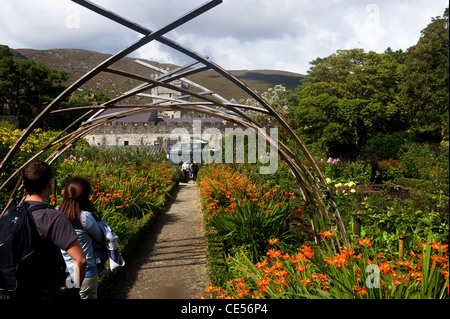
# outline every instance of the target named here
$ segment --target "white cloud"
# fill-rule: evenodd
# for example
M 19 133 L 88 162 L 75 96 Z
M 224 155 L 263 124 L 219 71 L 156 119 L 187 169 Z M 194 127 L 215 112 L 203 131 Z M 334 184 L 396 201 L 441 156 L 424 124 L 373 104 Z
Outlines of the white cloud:
M 442 14 L 449 3 L 444 0 L 323 0 L 225 0 L 220 5 L 171 32 L 167 36 L 217 63 L 227 69 L 280 69 L 304 74 L 310 67 L 309 62 L 319 57 L 325 57 L 341 49 L 362 48 L 382 52 L 388 47 L 404 50 L 418 42 L 420 32 L 431 22 L 431 18 Z M 50 49 L 55 48 L 77 48 L 93 50 L 105 53 L 115 53 L 137 41 L 141 35 L 94 13 L 68 0 L 0 0 L 0 43 L 16 48 Z M 96 3 L 152 30 L 156 30 L 204 3 L 206 0 L 132 0 L 128 1 L 108 0 L 91 0 Z M 134 56 L 178 64 L 186 63 L 188 59 L 164 46 L 151 43 L 140 50 Z

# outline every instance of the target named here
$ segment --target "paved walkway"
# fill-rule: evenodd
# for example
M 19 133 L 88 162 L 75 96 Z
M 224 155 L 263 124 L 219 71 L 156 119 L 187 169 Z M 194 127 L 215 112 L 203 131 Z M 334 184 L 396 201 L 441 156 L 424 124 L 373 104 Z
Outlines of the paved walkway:
M 127 271 L 122 281 L 116 286 L 113 298 L 130 299 L 198 299 L 210 282 L 207 269 L 206 248 L 203 224 L 196 186 L 191 180 L 189 184 L 180 183 L 173 199 L 169 202 L 168 209 L 158 217 L 148 236 L 144 239 L 133 260 L 127 260 Z

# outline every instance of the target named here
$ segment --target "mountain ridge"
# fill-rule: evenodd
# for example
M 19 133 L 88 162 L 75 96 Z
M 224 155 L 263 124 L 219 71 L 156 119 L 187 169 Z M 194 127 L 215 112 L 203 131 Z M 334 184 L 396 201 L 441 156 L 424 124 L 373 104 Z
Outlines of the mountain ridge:
M 17 58 L 22 58 L 38 63 L 42 63 L 54 69 L 67 72 L 68 78 L 64 85 L 69 85 L 112 55 L 83 49 L 51 49 L 47 50 L 25 49 L 11 49 Z M 232 70 L 228 71 L 253 89 L 261 93 L 276 85 L 280 84 L 292 91 L 305 76 L 293 72 L 274 70 Z M 104 91 L 111 99 L 137 86 L 143 82 L 113 74 L 102 72 L 82 86 L 82 90 L 89 89 L 95 92 L 99 90 Z M 188 79 L 202 85 L 229 100 L 234 99 L 239 101 L 248 97 L 241 89 L 212 70 L 208 70 L 192 75 Z M 159 73 L 134 62 L 139 60 L 153 65 L 163 69 L 173 69 L 179 66 L 171 64 L 157 62 L 138 58 L 126 57 L 115 63 L 111 67 L 150 78 L 152 74 L 159 75 Z

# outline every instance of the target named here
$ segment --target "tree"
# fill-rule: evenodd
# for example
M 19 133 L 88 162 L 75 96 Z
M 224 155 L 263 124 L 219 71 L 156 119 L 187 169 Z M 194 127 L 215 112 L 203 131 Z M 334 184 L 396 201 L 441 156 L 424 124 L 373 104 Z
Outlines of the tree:
M 431 132 L 435 135 L 442 135 L 448 125 L 449 111 L 449 7 L 444 12 L 444 17 L 439 17 L 433 18 L 431 23 L 421 32 L 421 36 L 417 44 L 408 49 L 405 64 L 402 68 L 402 72 L 401 95 L 403 103 L 410 108 L 411 126 L 415 129 Z
M 328 156 L 353 158 L 357 156 L 362 143 L 370 136 L 376 132 L 392 132 L 404 128 L 405 118 L 405 113 L 398 101 L 398 88 L 397 84 L 400 78 L 398 61 L 391 54 L 379 54 L 371 51 L 367 53 L 361 48 L 351 50 L 340 50 L 326 58 L 319 58 L 311 62 L 312 66 L 302 84 L 296 91 L 297 100 L 290 114 L 290 119 L 293 125 L 298 127 L 297 131 L 306 142 L 322 144 Z
M 261 94 L 261 97 L 269 104 L 273 107 L 276 112 L 284 117 L 287 115 L 288 111 L 286 96 L 287 92 L 285 87 L 282 85 L 277 85 L 271 88 Z M 271 120 L 271 116 L 255 111 L 247 111 L 246 113 L 253 119 L 258 122 L 262 124 L 267 124 L 268 121 Z M 252 98 L 248 98 L 245 102 L 246 105 L 262 108 L 262 106 L 256 100 Z
M 102 91 L 100 90 L 94 93 L 93 93 L 91 89 L 87 89 L 79 93 L 72 93 L 68 100 L 63 102 L 58 105 L 58 109 L 64 109 L 68 108 L 95 105 L 100 105 L 108 101 L 109 97 Z M 44 128 L 48 129 L 57 130 L 62 130 L 79 118 L 83 114 L 87 111 L 79 110 L 78 111 L 74 111 L 57 114 L 51 114 L 45 119 L 43 124 Z M 70 133 L 77 128 L 76 126 L 69 130 Z
M 31 122 L 53 98 L 57 96 L 64 88 L 61 84 L 66 80 L 67 74 L 50 68 L 41 63 L 37 63 L 31 62 L 25 59 L 16 60 L 7 46 L 0 46 L 0 104 L 3 110 L 8 109 L 11 114 L 17 116 L 19 128 L 26 128 Z

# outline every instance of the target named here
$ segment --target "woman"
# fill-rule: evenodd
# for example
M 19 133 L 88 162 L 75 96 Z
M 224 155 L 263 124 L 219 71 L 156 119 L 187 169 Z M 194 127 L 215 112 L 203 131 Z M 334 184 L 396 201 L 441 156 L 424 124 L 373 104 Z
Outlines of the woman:
M 103 234 L 97 223 L 98 218 L 94 212 L 94 205 L 89 199 L 91 191 L 91 186 L 88 180 L 80 177 L 75 177 L 68 182 L 65 188 L 63 202 L 57 209 L 66 215 L 72 224 L 78 236 L 79 241 L 85 253 L 87 261 L 87 269 L 85 278 L 81 285 L 79 292 L 81 299 L 97 299 L 98 271 L 95 258 L 93 241 L 100 243 L 104 240 Z M 73 277 L 73 261 L 65 251 L 61 251 L 71 276 Z
M 189 182 L 190 164 L 189 165 L 188 161 L 185 161 L 183 165 L 182 163 L 182 170 L 184 174 L 185 183 L 188 183 Z

